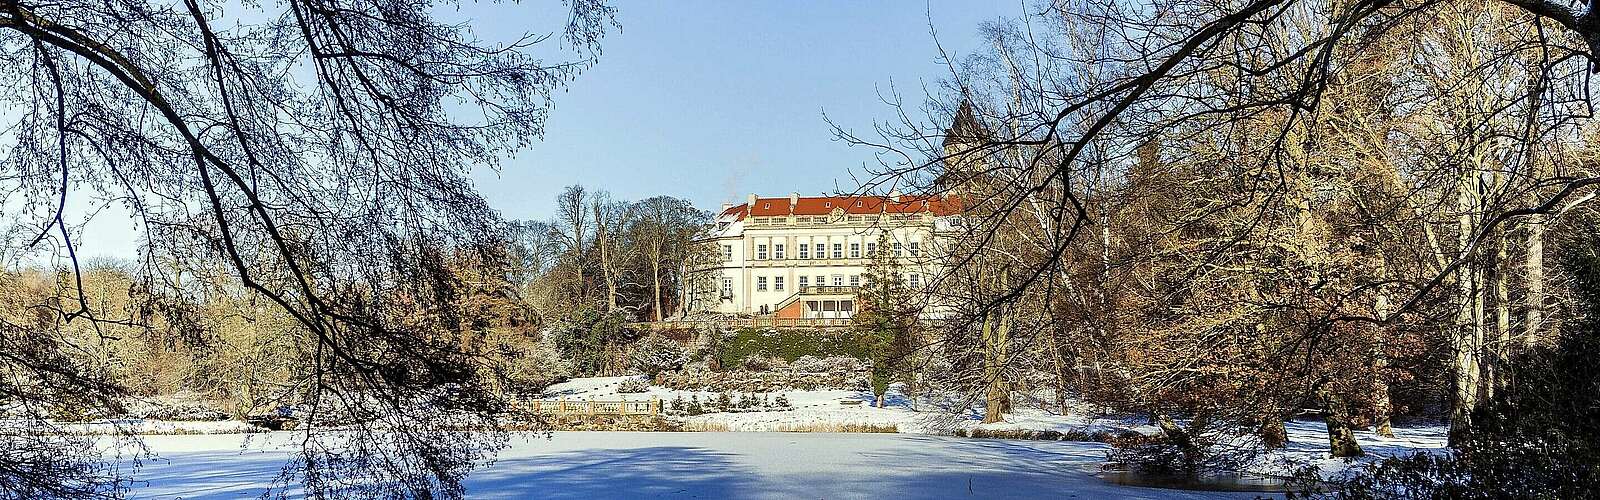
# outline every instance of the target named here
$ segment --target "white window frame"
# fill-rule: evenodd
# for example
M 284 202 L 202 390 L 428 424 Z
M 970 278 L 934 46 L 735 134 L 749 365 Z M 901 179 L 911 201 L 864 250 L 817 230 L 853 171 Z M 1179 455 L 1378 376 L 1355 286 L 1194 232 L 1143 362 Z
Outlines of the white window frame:
M 850 258 L 856 259 L 861 257 L 861 244 L 857 242 L 853 242 L 849 244 L 850 246 Z
M 843 243 L 832 243 L 832 259 L 839 259 L 843 258 Z
M 773 258 L 776 260 L 781 260 L 785 259 L 785 245 L 782 243 L 775 243 L 773 249 Z
M 764 244 L 757 244 L 756 247 L 757 248 L 755 260 L 767 260 L 767 251 L 768 245 Z
M 808 243 L 799 243 L 798 252 L 798 259 L 810 259 L 809 247 Z
M 756 290 L 758 292 L 764 292 L 768 290 L 768 278 L 765 276 L 757 277 Z

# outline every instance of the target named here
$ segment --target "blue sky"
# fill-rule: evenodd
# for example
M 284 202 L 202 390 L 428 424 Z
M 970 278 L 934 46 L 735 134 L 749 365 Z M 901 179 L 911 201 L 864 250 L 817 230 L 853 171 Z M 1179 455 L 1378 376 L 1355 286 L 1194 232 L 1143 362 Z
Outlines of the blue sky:
M 636 200 L 657 195 L 677 196 L 710 211 L 753 192 L 764 195 L 816 194 L 854 188 L 848 172 L 874 160 L 871 150 L 835 142 L 822 114 L 857 132 L 870 133 L 875 121 L 893 117 L 893 110 L 879 101 L 879 92 L 898 87 L 909 106 L 921 107 L 924 87 L 947 75 L 929 30 L 930 18 L 946 51 L 957 57 L 977 50 L 980 23 L 1021 14 L 1023 3 L 936 2 L 617 1 L 619 29 L 603 39 L 601 60 L 557 96 L 544 139 L 504 161 L 498 173 L 486 167 L 473 170 L 472 178 L 489 203 L 509 219 L 548 219 L 554 214 L 554 196 L 571 183 L 609 192 L 617 199 Z M 560 26 L 564 12 L 551 0 L 533 0 L 522 3 L 467 4 L 445 17 L 470 20 L 475 32 L 487 42 L 507 42 L 530 30 L 539 34 Z M 90 219 L 78 242 L 81 257 L 133 258 L 141 235 L 126 211 L 114 206 Z M 83 215 L 86 203 L 74 197 L 68 210 Z
M 616 198 L 633 200 L 661 194 L 685 198 L 709 210 L 753 192 L 766 195 L 831 193 L 837 183 L 851 189 L 848 171 L 874 159 L 870 150 L 835 142 L 822 114 L 857 132 L 870 132 L 873 122 L 892 116 L 893 111 L 879 101 L 878 91 L 898 87 L 909 105 L 921 105 L 924 86 L 946 75 L 928 27 L 930 17 L 946 50 L 957 56 L 977 49 L 979 23 L 1022 13 L 1022 3 L 964 2 L 622 2 L 617 5 L 621 31 L 606 36 L 600 62 L 558 96 L 544 140 L 506 162 L 498 175 L 487 168 L 473 172 L 481 193 L 509 219 L 542 219 L 552 216 L 555 194 L 571 183 L 608 191 Z M 502 12 L 496 21 L 477 19 L 478 32 L 486 38 L 514 34 L 525 17 Z

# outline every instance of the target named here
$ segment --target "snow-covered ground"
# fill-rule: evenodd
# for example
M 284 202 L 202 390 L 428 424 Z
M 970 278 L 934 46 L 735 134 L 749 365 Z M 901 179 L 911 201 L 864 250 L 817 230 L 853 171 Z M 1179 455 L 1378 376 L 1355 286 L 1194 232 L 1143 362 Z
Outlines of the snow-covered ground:
M 781 391 L 793 408 L 785 411 L 756 411 L 679 416 L 691 428 L 725 428 L 736 432 L 558 432 L 548 440 L 535 433 L 514 433 L 511 446 L 488 468 L 475 472 L 467 482 L 471 498 L 1253 498 L 1255 494 L 1181 491 L 1115 485 L 1097 476 L 1110 447 L 1102 443 L 949 438 L 952 430 L 1030 430 L 1068 432 L 1155 432 L 1154 428 L 1132 419 L 1097 416 L 1087 408 L 1064 416 L 1038 409 L 1020 408 L 1004 422 L 980 425 L 977 411 L 946 412 L 927 402 L 916 404 L 893 392 L 887 408 L 872 408 L 870 393 L 851 390 Z M 159 459 L 146 463 L 131 494 L 138 498 L 237 498 L 257 495 L 269 485 L 295 445 L 293 432 L 225 434 L 255 429 L 237 422 L 177 422 L 134 420 L 135 427 L 156 434 L 207 434 L 146 436 L 146 442 Z M 1286 464 L 1318 466 L 1326 477 L 1366 460 L 1445 448 L 1445 427 L 1432 425 L 1397 428 L 1395 439 L 1358 431 L 1357 438 L 1370 456 L 1357 461 L 1328 458 L 1325 427 L 1320 421 L 1297 421 L 1286 424 L 1290 440 L 1287 449 L 1262 456 L 1252 470 L 1282 472 Z M 587 400 L 715 399 L 718 393 L 675 391 L 652 385 L 643 393 L 618 394 L 617 387 L 629 377 L 575 379 L 546 389 L 547 399 Z M 896 426 L 897 434 L 776 433 L 767 431 L 803 428 L 810 424 Z
M 1159 432 L 1156 427 L 1138 419 L 1098 414 L 1086 406 L 1078 406 L 1072 414 L 1064 415 L 1036 408 L 1019 407 L 1002 422 L 981 424 L 981 409 L 951 412 L 927 403 L 916 405 L 897 390 L 898 384 L 888 395 L 885 409 L 872 406 L 873 397 L 869 392 L 852 390 L 781 391 L 794 407 L 787 411 L 717 413 L 679 417 L 693 428 L 718 428 L 738 432 L 761 432 L 790 430 L 818 424 L 893 426 L 901 433 L 948 435 L 957 430 L 1026 431 L 1051 431 L 1083 434 L 1133 432 L 1152 434 Z M 1250 470 L 1266 474 L 1278 474 L 1301 465 L 1316 465 L 1325 477 L 1330 477 L 1357 464 L 1422 451 L 1445 450 L 1447 428 L 1441 424 L 1397 428 L 1395 438 L 1385 438 L 1368 431 L 1357 431 L 1355 436 L 1368 454 L 1358 460 L 1329 458 L 1326 428 L 1321 421 L 1293 421 L 1285 424 L 1290 439 L 1287 448 L 1259 456 Z M 665 401 L 695 396 L 704 402 L 717 397 L 715 392 L 677 391 L 653 385 L 644 393 L 621 394 L 616 390 L 624 380 L 636 377 L 597 377 L 576 379 L 552 386 L 545 391 L 548 398 L 613 400 L 624 398 L 641 400 L 659 398 Z
M 781 391 L 765 395 L 771 397 L 781 394 L 791 402 L 792 409 L 784 411 L 742 412 L 724 412 L 682 417 L 693 428 L 705 428 L 707 424 L 737 432 L 758 432 L 786 430 L 811 424 L 850 424 L 883 426 L 894 425 L 901 433 L 949 434 L 956 430 L 1051 430 L 1061 432 L 1074 431 L 1088 433 L 1128 430 L 1154 433 L 1155 427 L 1127 419 L 1093 414 L 1087 411 L 1066 415 L 1053 414 L 1040 409 L 1020 408 L 1004 422 L 981 424 L 981 411 L 967 411 L 955 414 L 926 402 L 916 404 L 898 391 L 898 384 L 888 394 L 885 408 L 873 407 L 873 395 L 867 391 L 841 390 Z M 652 385 L 643 393 L 618 393 L 617 389 L 623 381 L 633 377 L 594 377 L 576 379 L 551 386 L 545 390 L 546 399 L 646 400 L 657 397 L 665 402 L 694 397 L 705 403 L 719 396 L 716 392 L 680 391 Z
M 192 434 L 233 434 L 266 432 L 267 429 L 242 421 L 232 420 L 198 421 L 185 421 L 127 418 L 114 420 L 105 419 L 79 423 L 65 423 L 60 426 L 69 433 L 90 435 L 128 433 L 150 435 Z
M 472 474 L 466 483 L 469 498 L 498 499 L 774 499 L 957 498 L 1036 499 L 1060 498 L 1195 499 L 1254 498 L 1255 494 L 1169 490 L 1115 485 L 1095 476 L 1107 446 L 1095 443 L 969 439 L 908 434 L 558 432 L 548 439 L 520 432 L 493 465 Z M 252 436 L 151 436 L 147 444 L 162 457 L 145 465 L 131 494 L 133 498 L 225 499 L 257 496 L 268 486 L 292 447 L 291 432 Z

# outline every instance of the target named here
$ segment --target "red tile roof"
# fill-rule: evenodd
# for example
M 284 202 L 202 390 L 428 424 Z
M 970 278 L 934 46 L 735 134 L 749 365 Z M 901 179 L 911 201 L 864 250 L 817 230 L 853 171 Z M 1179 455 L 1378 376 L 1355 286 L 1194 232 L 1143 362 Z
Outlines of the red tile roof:
M 884 196 L 799 197 L 791 208 L 789 197 L 773 198 L 757 198 L 753 206 L 747 203 L 731 207 L 722 212 L 721 216 L 734 216 L 739 221 L 749 216 L 828 215 L 836 208 L 841 208 L 848 214 L 905 213 L 931 212 L 940 216 L 951 215 L 960 211 L 960 204 L 956 199 L 937 196 L 907 196 L 899 196 L 899 201 L 893 201 Z

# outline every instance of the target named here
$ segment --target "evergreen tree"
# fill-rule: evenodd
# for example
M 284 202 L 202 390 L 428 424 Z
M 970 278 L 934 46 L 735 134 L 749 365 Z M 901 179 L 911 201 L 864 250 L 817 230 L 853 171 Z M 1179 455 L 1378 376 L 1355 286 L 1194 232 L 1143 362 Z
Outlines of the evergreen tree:
M 888 233 L 882 233 L 863 277 L 863 284 L 857 291 L 858 311 L 852 322 L 855 331 L 869 348 L 872 366 L 871 383 L 878 407 L 884 407 L 884 397 L 889 385 L 896 376 L 904 372 L 904 360 L 910 353 L 910 337 L 916 322 L 917 309 L 912 301 L 912 295 L 904 280 L 904 274 L 899 260 L 890 253 L 891 243 Z

